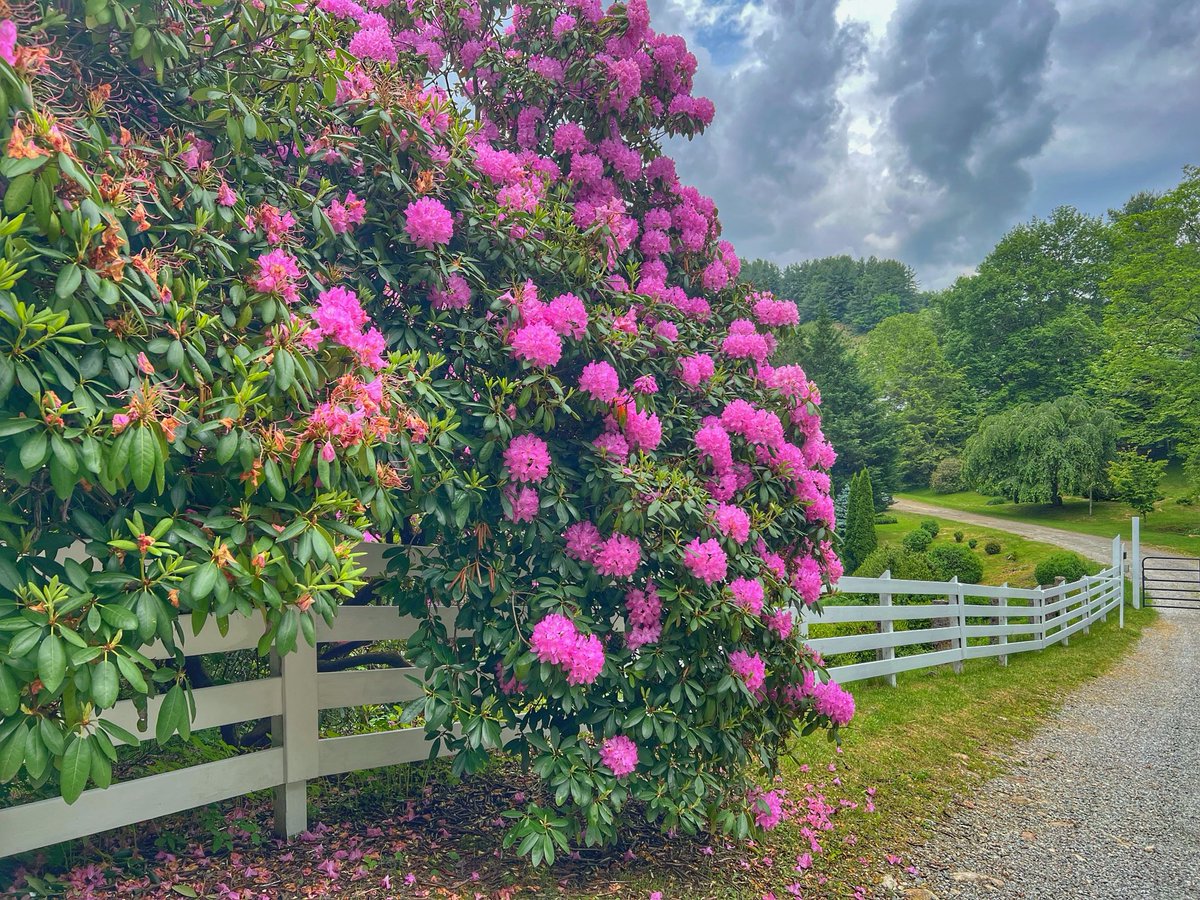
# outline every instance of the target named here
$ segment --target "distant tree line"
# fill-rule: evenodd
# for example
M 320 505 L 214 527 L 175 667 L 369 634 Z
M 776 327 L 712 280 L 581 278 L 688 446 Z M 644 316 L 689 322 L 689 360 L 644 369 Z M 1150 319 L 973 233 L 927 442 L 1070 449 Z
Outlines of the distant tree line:
M 1145 513 L 1153 508 L 1164 465 L 1179 462 L 1195 493 L 1200 494 L 1200 169 L 1189 167 L 1177 187 L 1161 194 L 1141 193 L 1105 216 L 1091 216 L 1067 206 L 1010 230 L 975 270 L 942 292 L 921 292 L 911 268 L 898 261 L 837 256 L 780 266 L 761 259 L 744 265 L 742 279 L 796 301 L 807 324 L 798 338 L 780 348 L 777 361 L 800 362 L 821 390 L 826 431 L 839 455 L 833 478 L 843 485 L 859 470 L 868 469 L 878 508 L 895 489 L 933 486 L 940 491 L 970 487 L 1015 501 L 1061 503 L 1063 496 L 1116 497 Z

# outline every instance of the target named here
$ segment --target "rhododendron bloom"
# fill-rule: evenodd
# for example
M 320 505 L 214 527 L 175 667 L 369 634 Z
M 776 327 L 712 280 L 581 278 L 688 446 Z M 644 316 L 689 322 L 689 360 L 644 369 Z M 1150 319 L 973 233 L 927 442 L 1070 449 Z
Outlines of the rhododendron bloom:
M 602 762 L 606 766 L 619 778 L 632 773 L 636 769 L 638 762 L 638 752 L 636 744 L 625 735 L 617 735 L 604 741 L 599 754 Z
M 594 361 L 585 365 L 579 379 L 579 386 L 582 391 L 589 394 L 602 403 L 610 403 L 617 397 L 620 391 L 620 385 L 618 373 L 607 361 Z
M 649 411 L 640 411 L 634 408 L 627 408 L 624 434 L 631 448 L 647 450 L 654 450 L 662 440 L 662 428 L 660 420 L 655 414 Z
M 577 630 L 572 620 L 560 613 L 551 613 L 541 620 L 534 626 L 530 642 L 531 649 L 542 663 L 561 664 L 568 662 L 573 653 L 578 634 Z
M 581 636 L 577 639 L 568 665 L 567 680 L 571 685 L 592 684 L 600 674 L 603 668 L 605 660 L 602 646 L 598 638 L 593 634 L 586 637 Z
M 751 798 L 756 824 L 766 830 L 772 830 L 785 820 L 783 791 L 774 790 L 764 792 L 756 791 L 752 793 Z
M 782 640 L 787 640 L 795 626 L 795 620 L 791 611 L 786 609 L 780 609 L 763 615 L 763 619 L 768 628 Z
M 693 575 L 710 585 L 724 579 L 727 572 L 727 556 L 717 540 L 711 539 L 702 542 L 699 538 L 695 538 L 685 549 L 683 560 L 685 565 Z
M 827 716 L 833 721 L 835 725 L 842 726 L 848 724 L 853 717 L 855 710 L 855 704 L 852 695 L 843 688 L 836 682 L 832 680 L 824 683 L 818 682 L 812 688 L 813 703 L 815 711 L 822 715 Z
M 594 556 L 593 563 L 598 574 L 615 577 L 628 577 L 634 574 L 641 560 L 641 548 L 637 539 L 615 532 L 611 537 L 604 541 Z
M 471 293 L 469 284 L 465 278 L 458 274 L 452 274 L 447 277 L 446 284 L 441 287 L 435 287 L 430 290 L 431 305 L 437 309 L 464 309 L 470 305 Z
M 526 360 L 536 367 L 547 368 L 556 365 L 562 356 L 562 345 L 561 338 L 550 326 L 540 323 L 536 323 L 519 328 L 513 333 L 512 348 L 514 355 L 518 358 Z
M 259 268 L 258 274 L 251 279 L 251 287 L 262 293 L 274 293 L 286 302 L 293 303 L 299 299 L 299 292 L 293 279 L 299 278 L 301 273 L 296 259 L 282 249 L 276 249 L 261 255 L 256 261 Z
M 347 194 L 344 202 L 334 198 L 327 213 L 332 229 L 336 233 L 347 233 L 352 227 L 364 222 L 366 213 L 365 202 L 357 198 L 351 190 Z
M 750 525 L 750 519 L 746 512 L 740 507 L 720 502 L 715 510 L 714 519 L 716 527 L 721 533 L 730 537 L 740 544 L 744 543 L 749 539 Z
M 729 654 L 729 664 L 732 672 L 738 677 L 742 679 L 746 686 L 752 693 L 758 691 L 765 682 L 765 663 L 758 653 L 749 654 L 744 651 L 735 651 Z
M 509 485 L 505 491 L 505 496 L 508 501 L 510 511 L 506 514 L 509 519 L 516 523 L 531 522 L 536 518 L 540 505 L 540 498 L 536 489 L 528 486 L 516 487 Z
M 513 480 L 537 483 L 545 479 L 549 472 L 551 458 L 545 441 L 535 435 L 521 435 L 513 438 L 504 454 L 504 461 Z
M 738 578 L 730 582 L 729 588 L 737 605 L 750 614 L 756 616 L 760 613 L 763 607 L 765 593 L 762 583 L 754 579 Z
M 591 563 L 599 552 L 603 543 L 603 539 L 599 531 L 591 521 L 583 521 L 572 524 L 565 529 L 564 534 L 566 541 L 566 552 L 568 556 L 579 561 Z
M 451 214 L 438 199 L 430 197 L 423 197 L 407 205 L 405 212 L 405 230 L 416 245 L 426 249 L 432 249 L 437 245 L 449 244 L 453 233 L 453 220 Z
M 715 369 L 713 358 L 705 353 L 680 359 L 681 376 L 682 380 L 691 387 L 696 387 L 713 376 Z

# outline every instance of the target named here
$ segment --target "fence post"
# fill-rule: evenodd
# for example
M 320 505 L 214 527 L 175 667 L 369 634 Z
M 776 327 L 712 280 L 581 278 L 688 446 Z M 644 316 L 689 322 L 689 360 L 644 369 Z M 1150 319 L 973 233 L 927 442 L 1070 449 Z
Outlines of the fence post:
M 1046 632 L 1045 615 L 1042 609 L 1045 602 L 1045 589 L 1038 585 L 1038 595 L 1033 601 L 1033 606 L 1037 611 L 1033 616 L 1037 625 L 1037 632 L 1039 644 L 1039 650 L 1044 650 L 1046 645 Z
M 1090 635 L 1090 627 L 1094 602 L 1092 591 L 1091 579 L 1090 577 L 1085 580 L 1085 609 L 1083 634 Z
M 1002 616 L 999 615 L 992 620 L 998 626 L 1008 624 L 1008 614 L 1006 613 Z M 1005 653 L 998 656 L 998 661 L 1001 666 L 1008 666 L 1008 655 Z M 1001 596 L 996 599 L 996 606 L 1008 606 L 1008 598 Z M 1000 634 L 997 639 L 997 643 L 1001 645 L 1005 645 L 1009 642 L 1006 634 Z M 1009 585 L 1006 581 L 1001 587 L 1007 589 Z
M 281 678 L 282 714 L 272 718 L 272 745 L 282 747 L 284 758 L 284 783 L 274 788 L 274 828 L 279 837 L 289 838 L 307 830 L 307 810 L 306 781 L 318 776 L 318 749 L 317 662 L 316 649 L 300 637 L 295 651 L 280 657 L 272 650 L 271 658 L 272 672 Z
M 1059 588 L 1067 582 L 1064 576 L 1056 576 L 1054 583 L 1055 588 Z M 1069 609 L 1065 607 L 1052 614 L 1054 619 L 1063 618 Z M 1069 647 L 1069 636 L 1065 636 L 1061 641 L 1062 645 Z M 1066 599 L 1066 591 L 1063 589 L 1057 599 Z M 1060 623 L 1059 629 L 1061 632 L 1064 628 Z
M 1142 566 L 1140 536 L 1140 517 L 1134 516 L 1132 520 L 1131 551 L 1131 578 L 1133 586 L 1133 605 L 1135 609 L 1140 609 L 1142 604 Z
M 949 602 L 957 605 L 956 616 L 956 622 L 958 629 L 958 637 L 952 642 L 952 646 L 956 646 L 959 651 L 959 660 L 952 664 L 953 669 L 956 674 L 961 674 L 963 670 L 963 661 L 967 644 L 965 633 L 965 613 L 963 608 L 964 598 L 961 593 L 955 592 L 949 596 Z M 957 575 L 950 579 L 950 584 L 954 586 L 958 585 L 959 580 Z
M 1123 629 L 1124 625 L 1125 598 L 1124 591 L 1124 579 L 1122 563 L 1122 555 L 1120 535 L 1119 534 L 1114 538 L 1112 556 L 1114 577 L 1119 593 L 1120 600 L 1118 608 L 1119 612 L 1119 628 Z
M 895 648 L 890 646 L 877 649 L 877 661 L 891 660 L 895 658 Z M 889 609 L 892 605 L 892 595 L 889 588 L 888 593 L 880 593 L 879 598 L 880 608 Z M 893 622 L 890 618 L 885 620 L 881 619 L 880 624 L 880 634 L 892 634 L 894 630 Z M 884 676 L 888 685 L 893 688 L 897 686 L 897 678 L 895 673 L 890 673 Z M 890 569 L 884 571 L 880 577 L 882 581 L 891 578 Z

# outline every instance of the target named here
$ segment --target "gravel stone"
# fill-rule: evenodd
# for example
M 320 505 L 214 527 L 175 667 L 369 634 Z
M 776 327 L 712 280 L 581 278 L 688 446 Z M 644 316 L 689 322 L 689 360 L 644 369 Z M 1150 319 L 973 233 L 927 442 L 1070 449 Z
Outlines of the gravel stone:
M 926 846 L 912 858 L 924 876 L 925 887 L 942 900 L 949 898 L 1028 898 L 1034 900 L 1200 900 L 1200 611 L 1163 609 L 1132 654 L 1107 673 L 1079 689 L 1033 738 L 1014 750 L 1007 771 L 952 807 Z

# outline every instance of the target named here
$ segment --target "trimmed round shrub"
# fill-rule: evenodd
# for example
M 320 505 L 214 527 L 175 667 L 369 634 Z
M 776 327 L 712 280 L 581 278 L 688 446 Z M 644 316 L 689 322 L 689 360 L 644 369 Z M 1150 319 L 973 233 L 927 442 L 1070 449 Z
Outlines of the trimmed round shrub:
M 978 544 L 978 539 L 974 538 L 970 538 L 967 542 L 968 547 L 971 549 L 975 549 Z
M 929 547 L 933 540 L 933 535 L 927 530 L 923 528 L 918 528 L 906 534 L 902 541 L 903 548 L 915 553 L 922 553 Z
M 929 563 L 939 580 L 948 580 L 956 576 L 961 583 L 978 584 L 983 578 L 983 566 L 977 555 L 967 548 L 959 545 L 943 544 L 930 549 L 926 555 Z
M 1001 545 L 998 541 L 990 540 L 984 544 L 984 551 L 989 555 L 998 555 L 1001 551 Z
M 929 533 L 931 537 L 936 537 L 940 530 L 940 526 L 937 520 L 929 518 L 921 520 L 919 527 Z
M 894 515 L 886 513 L 881 513 L 876 515 L 874 520 L 877 525 L 897 524 L 898 518 Z
M 886 571 L 890 571 L 891 577 L 912 580 L 934 580 L 934 572 L 927 559 L 926 555 L 893 545 L 885 545 L 874 550 L 853 574 L 858 577 L 878 578 Z
M 963 461 L 957 457 L 948 457 L 937 463 L 930 477 L 930 487 L 935 493 L 946 494 L 958 492 L 966 489 L 967 485 L 963 475 Z
M 964 533 L 961 531 L 956 531 L 952 534 L 956 543 L 962 543 L 964 539 Z
M 819 393 L 798 366 L 771 367 L 766 360 L 799 318 L 795 304 L 736 284 L 740 264 L 709 199 L 680 182 L 661 142 L 702 132 L 713 105 L 691 93 L 694 59 L 678 40 L 650 30 L 644 0 L 574 17 L 564 3 L 537 0 L 515 7 L 426 0 L 367 9 L 353 3 L 69 3 L 40 20 L 35 6 L 16 6 L 18 45 L 0 61 L 4 261 L 0 269 L 0 453 L 4 454 L 0 562 L 0 759 L 31 783 L 59 776 L 65 798 L 107 776 L 118 728 L 104 718 L 119 694 L 167 693 L 158 737 L 189 733 L 183 658 L 152 663 L 138 649 L 214 618 L 248 615 L 265 626 L 259 651 L 289 652 L 363 585 L 355 554 L 365 538 L 426 545 L 422 594 L 410 591 L 400 610 L 421 619 L 404 652 L 426 675 L 424 692 L 403 713 L 454 752 L 456 773 L 477 772 L 499 746 L 526 758 L 546 789 L 512 820 L 535 864 L 573 843 L 611 844 L 630 804 L 668 830 L 748 835 L 781 756 L 801 730 L 845 725 L 851 705 L 833 690 L 813 697 L 814 660 L 794 628 L 794 609 L 815 603 L 842 571 L 831 546 L 830 447 L 819 428 Z M 83 543 L 89 562 L 57 562 L 58 550 Z

